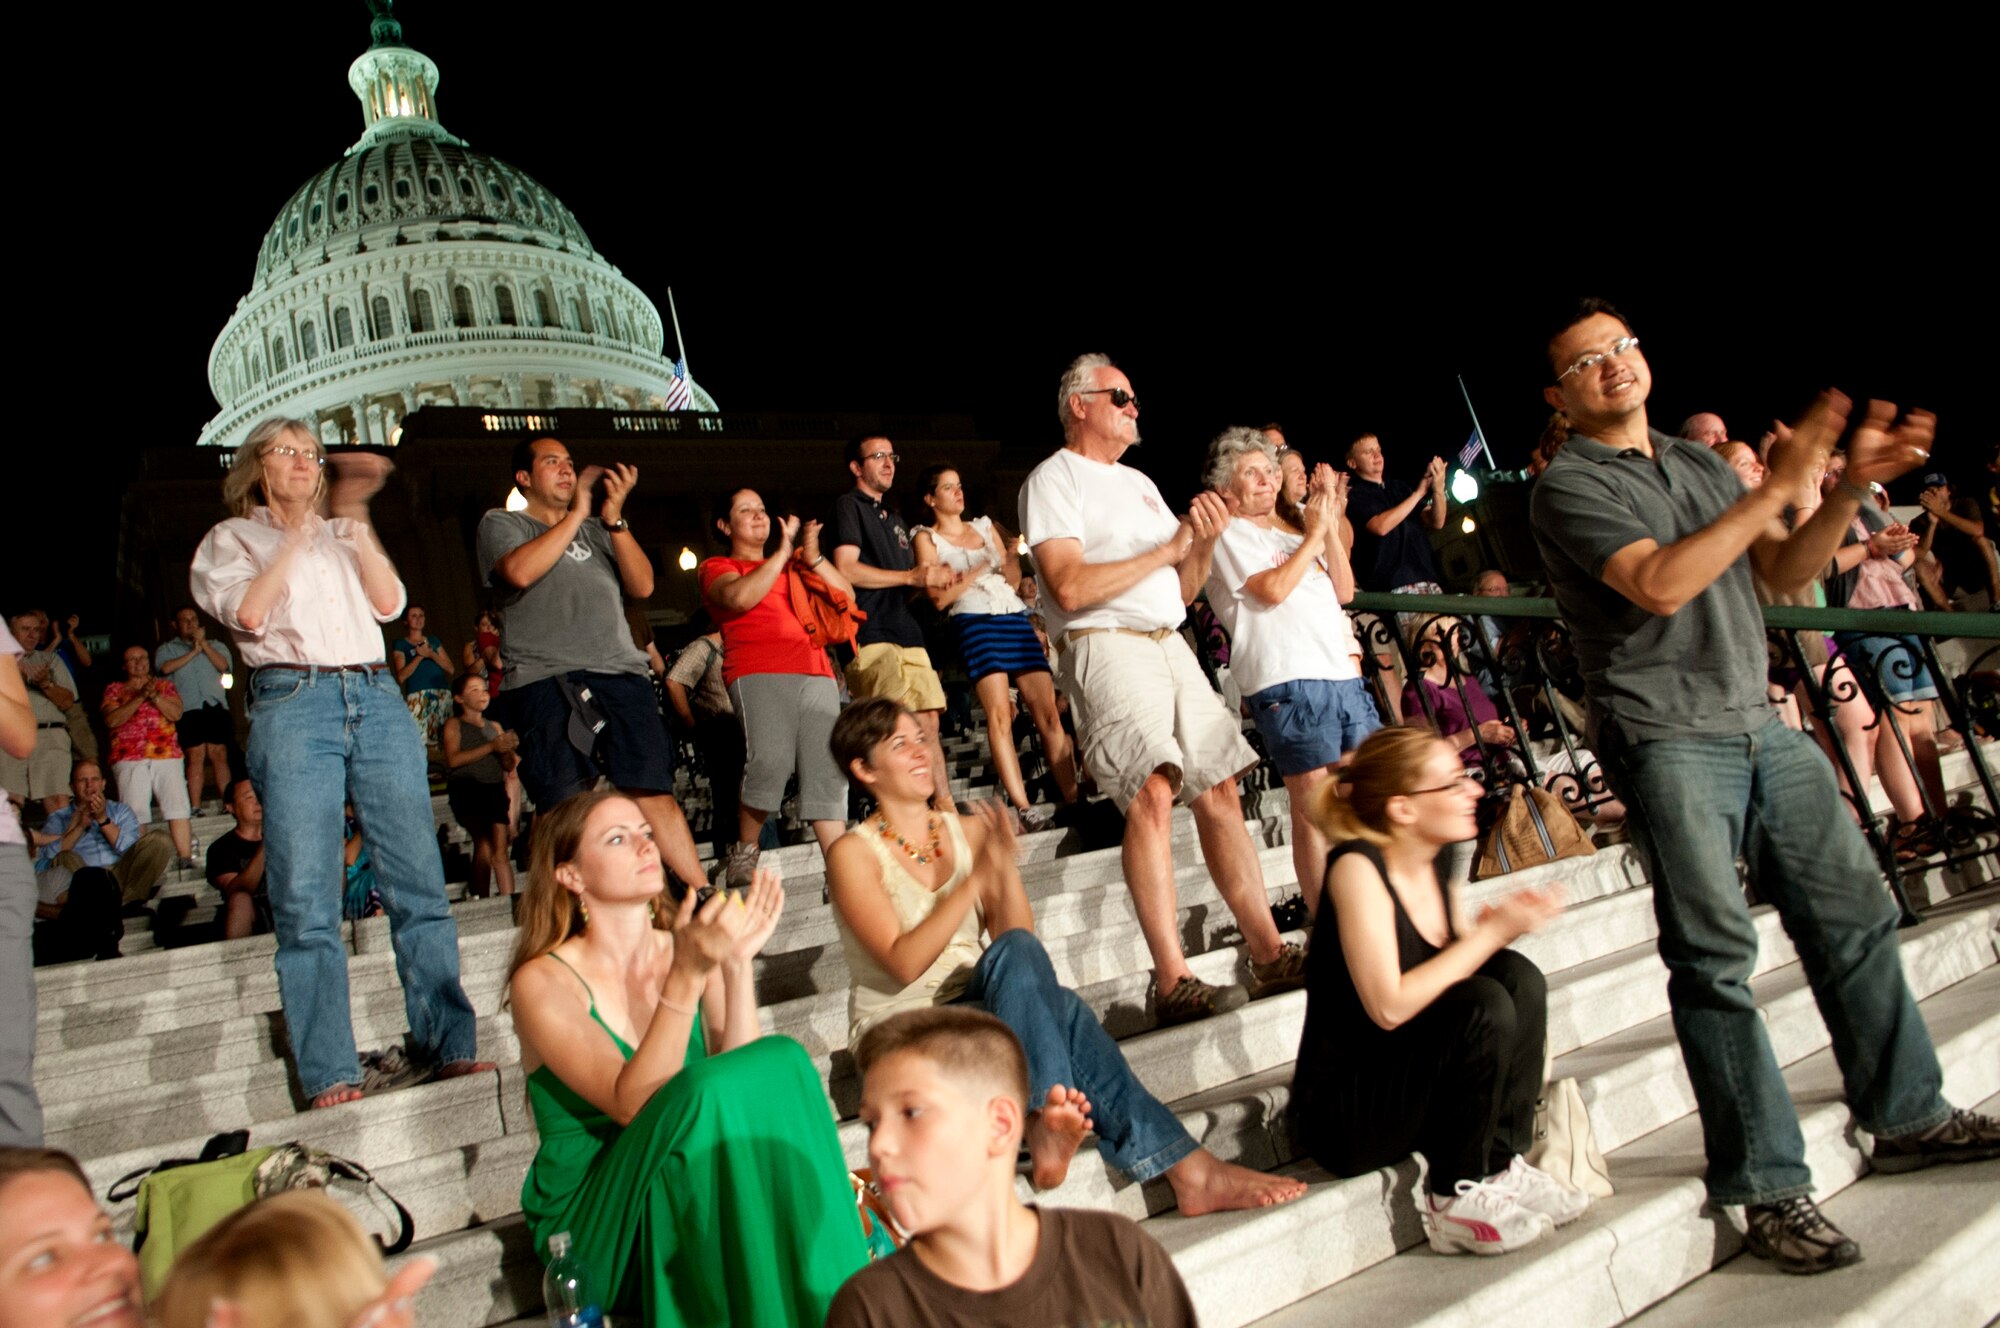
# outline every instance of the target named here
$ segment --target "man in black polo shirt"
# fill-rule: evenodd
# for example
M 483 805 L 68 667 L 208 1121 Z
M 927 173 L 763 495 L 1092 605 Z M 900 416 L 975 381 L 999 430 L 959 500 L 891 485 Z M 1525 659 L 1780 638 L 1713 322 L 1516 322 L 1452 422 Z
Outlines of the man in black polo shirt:
M 914 711 L 926 736 L 937 776 L 933 804 L 939 811 L 954 811 L 939 735 L 939 719 L 946 697 L 924 644 L 922 630 L 909 606 L 912 589 L 949 587 L 954 576 L 948 568 L 935 564 L 927 571 L 916 566 L 912 540 L 901 516 L 882 502 L 894 480 L 898 458 L 888 438 L 866 434 L 848 442 L 848 466 L 856 486 L 836 500 L 830 524 L 834 565 L 856 589 L 858 607 L 868 615 L 856 634 L 856 657 L 845 672 L 852 700 L 886 696 Z
M 232 830 L 216 839 L 206 854 L 205 874 L 208 883 L 224 895 L 223 938 L 235 939 L 271 930 L 265 875 L 262 808 L 249 778 L 238 778 L 223 792 L 236 823 Z
M 1532 521 L 1554 594 L 1572 631 L 1589 699 L 1592 744 L 1628 813 L 1631 838 L 1649 868 L 1674 1024 L 1703 1123 L 1711 1203 L 1746 1206 L 1747 1247 L 1789 1272 L 1814 1273 L 1858 1261 L 1860 1250 L 1817 1212 L 1799 1124 L 1749 984 L 1759 944 L 1734 864 L 1741 852 L 1760 895 L 1779 909 L 1818 1000 L 1857 1120 L 1874 1138 L 1874 1168 L 1887 1172 L 2000 1155 L 2000 1122 L 1948 1106 L 1932 1042 L 1903 977 L 1895 936 L 1897 915 L 1859 830 L 1843 815 L 1831 768 L 1810 740 L 1783 725 L 1765 699 L 1765 640 L 1751 570 L 1781 595 L 1805 587 L 1833 555 L 1870 482 L 1891 480 L 1925 459 L 1936 421 L 1922 411 L 1897 424 L 1894 406 L 1872 401 L 1849 444 L 1846 476 L 1812 518 L 1790 533 L 1780 514 L 1811 486 L 1847 425 L 1848 400 L 1829 392 L 1772 448 L 1766 483 L 1751 492 L 1710 448 L 1647 427 L 1650 371 L 1622 314 L 1596 299 L 1582 303 L 1549 337 L 1549 404 L 1567 415 L 1574 432 L 1535 486 Z

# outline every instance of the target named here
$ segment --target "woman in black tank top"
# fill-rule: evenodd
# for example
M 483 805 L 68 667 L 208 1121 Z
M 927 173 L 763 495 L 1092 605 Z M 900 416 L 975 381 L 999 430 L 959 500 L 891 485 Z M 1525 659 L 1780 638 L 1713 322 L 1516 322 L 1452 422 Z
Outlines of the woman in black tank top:
M 1543 1080 L 1547 986 L 1538 968 L 1507 945 L 1553 918 L 1561 909 L 1559 891 L 1522 891 L 1485 909 L 1476 920 L 1456 920 L 1433 862 L 1442 847 L 1474 837 L 1479 785 L 1466 774 L 1456 750 L 1426 729 L 1384 728 L 1361 743 L 1347 769 L 1350 797 L 1323 796 L 1314 813 L 1336 848 L 1329 860 L 1308 962 L 1308 1003 L 1290 1105 L 1298 1135 L 1316 1161 L 1339 1176 L 1356 1176 L 1419 1155 L 1419 1212 L 1433 1248 L 1442 1253 L 1502 1254 L 1581 1214 L 1589 1201 L 1533 1168 L 1521 1156 L 1532 1143 L 1534 1106 Z

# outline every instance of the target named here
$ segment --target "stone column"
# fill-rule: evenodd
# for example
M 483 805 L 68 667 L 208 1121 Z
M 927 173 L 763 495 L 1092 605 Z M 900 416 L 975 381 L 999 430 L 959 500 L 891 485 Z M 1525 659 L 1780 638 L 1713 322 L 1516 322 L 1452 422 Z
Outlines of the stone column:
M 374 444 L 368 418 L 368 406 L 365 398 L 355 398 L 351 404 L 355 420 L 355 443 L 366 446 Z

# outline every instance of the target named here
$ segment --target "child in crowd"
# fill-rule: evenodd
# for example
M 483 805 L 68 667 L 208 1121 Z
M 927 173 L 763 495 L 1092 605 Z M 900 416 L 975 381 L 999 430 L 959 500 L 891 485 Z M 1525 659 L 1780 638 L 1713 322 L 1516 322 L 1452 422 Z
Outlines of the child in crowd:
M 860 1117 L 870 1130 L 869 1158 L 888 1211 L 910 1237 L 908 1248 L 860 1271 L 843 1286 L 826 1320 L 828 1328 L 1061 1324 L 1131 1324 L 1162 1328 L 1192 1328 L 1197 1319 L 1188 1292 L 1165 1251 L 1128 1218 L 1103 1211 L 1025 1206 L 1016 1196 L 1013 1173 L 1029 1115 L 1028 1066 L 1021 1045 L 1002 1021 L 973 1009 L 942 1007 L 904 1011 L 877 1024 L 853 1050 L 864 1080 Z
M 324 1190 L 294 1190 L 263 1198 L 226 1216 L 177 1256 L 151 1308 L 156 1328 L 414 1328 L 411 1299 L 437 1269 L 433 1258 L 413 1258 L 391 1279 L 380 1254 L 356 1218 Z
M 1273 1205 L 1300 1197 L 1304 1183 L 1226 1163 L 1198 1145 L 1173 1113 L 1147 1091 L 1087 1005 L 1061 983 L 1033 929 L 1033 915 L 1018 870 L 1012 819 L 996 804 L 975 818 L 935 813 L 928 806 L 937 782 L 918 721 L 906 707 L 885 697 L 849 705 L 833 727 L 832 755 L 856 786 L 875 800 L 877 810 L 834 844 L 828 856 L 829 890 L 850 973 L 850 1047 L 875 1022 L 899 1010 L 958 1002 L 973 1003 L 1001 1019 L 1025 1043 L 1033 1095 L 1023 1123 L 1035 1189 L 1059 1186 L 1093 1117 L 1104 1159 L 1135 1182 L 1165 1175 L 1184 1215 Z
M 452 687 L 458 713 L 443 722 L 442 747 L 447 768 L 447 799 L 454 817 L 471 838 L 474 847 L 468 893 L 483 898 L 496 887 L 500 895 L 513 895 L 516 882 L 509 854 L 511 816 L 506 780 L 518 764 L 518 735 L 486 717 L 491 692 L 484 678 L 469 673 L 458 676 Z
M 1315 811 L 1334 848 L 1309 951 L 1306 1013 L 1290 1105 L 1299 1138 L 1312 1157 L 1336 1175 L 1350 1177 L 1398 1164 L 1414 1150 L 1419 1154 L 1418 1209 L 1432 1248 L 1442 1254 L 1499 1254 L 1523 1247 L 1583 1213 L 1589 1201 L 1527 1163 L 1544 1064 L 1547 984 L 1534 963 L 1506 946 L 1549 922 L 1562 908 L 1558 890 L 1521 890 L 1468 919 L 1455 917 L 1435 860 L 1448 846 L 1474 837 L 1479 785 L 1452 746 L 1423 728 L 1380 729 L 1361 744 L 1345 771 L 1351 792 L 1343 799 L 1328 784 Z

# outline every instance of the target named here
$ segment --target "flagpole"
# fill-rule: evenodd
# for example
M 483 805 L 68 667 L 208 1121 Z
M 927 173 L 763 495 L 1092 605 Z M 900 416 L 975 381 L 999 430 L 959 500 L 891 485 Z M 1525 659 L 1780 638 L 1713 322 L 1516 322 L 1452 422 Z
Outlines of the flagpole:
M 677 355 L 683 375 L 689 374 L 685 349 L 677 314 L 672 287 L 668 286 L 668 291 L 670 310 L 675 336 Z
M 1491 470 L 1499 469 L 1493 457 L 1483 431 L 1464 384 L 1462 375 L 1457 375 L 1457 380 L 1468 411 L 1480 440 L 1481 448 Z

